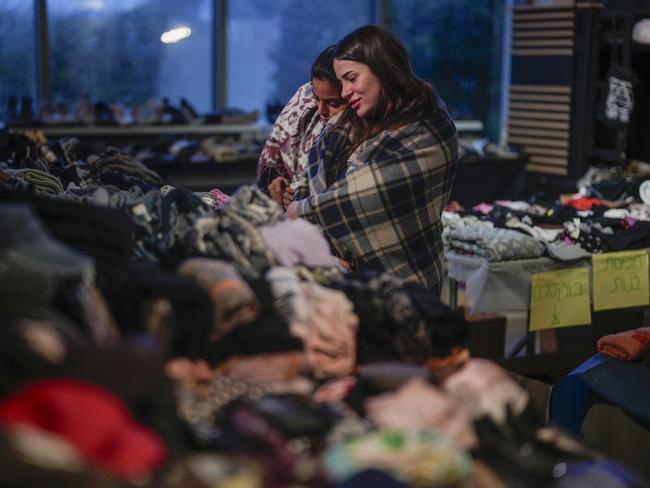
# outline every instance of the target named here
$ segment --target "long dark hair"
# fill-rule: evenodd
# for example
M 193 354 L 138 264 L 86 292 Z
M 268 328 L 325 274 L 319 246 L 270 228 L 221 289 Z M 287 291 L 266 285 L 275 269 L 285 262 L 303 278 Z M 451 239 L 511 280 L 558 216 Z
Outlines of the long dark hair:
M 335 51 L 336 45 L 331 45 L 324 49 L 318 56 L 314 62 L 311 69 L 311 80 L 316 79 L 329 82 L 340 89 L 340 83 L 335 74 L 332 63 L 333 63 L 333 56 Z
M 381 83 L 381 94 L 378 102 L 368 120 L 357 117 L 349 106 L 340 123 L 350 123 L 352 127 L 352 146 L 348 155 L 363 141 L 386 129 L 397 128 L 423 118 L 432 112 L 436 106 L 434 90 L 428 83 L 415 76 L 406 50 L 397 37 L 385 29 L 375 25 L 366 25 L 353 31 L 342 39 L 336 46 L 333 59 L 354 61 L 366 64 Z

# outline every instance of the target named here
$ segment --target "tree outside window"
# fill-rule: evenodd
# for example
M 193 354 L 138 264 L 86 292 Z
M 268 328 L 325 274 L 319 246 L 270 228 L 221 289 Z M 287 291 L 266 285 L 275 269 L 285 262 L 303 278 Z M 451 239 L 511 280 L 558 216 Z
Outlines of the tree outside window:
M 211 78 L 211 37 L 212 17 L 211 0 L 185 0 L 181 2 L 174 0 L 48 0 L 48 7 L 50 99 L 54 102 L 75 103 L 83 93 L 95 100 L 111 101 L 116 100 L 129 104 L 141 104 L 151 97 L 168 97 L 174 104 L 183 95 L 198 109 L 208 112 L 212 105 Z M 164 44 L 161 40 L 161 34 L 177 26 L 189 26 L 192 35 L 176 43 Z
M 311 65 L 320 52 L 357 27 L 372 23 L 371 1 L 330 0 L 326 2 L 306 2 L 302 0 L 279 0 L 272 2 L 264 0 L 239 0 L 229 2 L 227 25 L 228 52 L 227 69 L 227 105 L 246 110 L 258 110 L 263 118 L 268 103 L 285 104 L 298 88 L 309 80 Z
M 28 2 L 24 0 L 3 0 L 0 4 L 0 106 L 2 110 L 0 120 L 9 118 L 8 110 L 10 97 L 15 97 L 19 103 L 24 96 L 34 97 L 36 90 L 35 35 L 33 2 Z M 20 103 L 16 109 L 20 112 Z
M 397 0 L 390 2 L 389 27 L 405 44 L 410 54 L 416 74 L 432 83 L 446 102 L 453 119 L 477 119 L 483 122 L 486 132 L 494 141 L 499 139 L 499 110 L 501 98 L 505 1 L 501 0 Z

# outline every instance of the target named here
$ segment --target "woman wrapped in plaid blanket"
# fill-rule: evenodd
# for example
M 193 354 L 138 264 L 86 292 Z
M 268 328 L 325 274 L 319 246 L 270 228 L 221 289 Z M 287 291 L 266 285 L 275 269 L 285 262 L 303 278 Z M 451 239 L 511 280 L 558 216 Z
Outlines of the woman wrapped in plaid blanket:
M 338 257 L 350 263 L 353 269 L 393 273 L 401 278 L 420 282 L 428 288 L 440 292 L 443 251 L 441 214 L 449 196 L 458 161 L 457 132 L 444 103 L 427 83 L 415 77 L 406 52 L 399 40 L 388 31 L 376 26 L 365 26 L 354 31 L 339 41 L 334 54 L 334 70 L 342 85 L 342 96 L 349 104 L 338 123 L 326 129 L 310 152 L 307 170 L 308 192 L 297 194 L 286 212 L 289 217 L 300 217 L 320 225 Z

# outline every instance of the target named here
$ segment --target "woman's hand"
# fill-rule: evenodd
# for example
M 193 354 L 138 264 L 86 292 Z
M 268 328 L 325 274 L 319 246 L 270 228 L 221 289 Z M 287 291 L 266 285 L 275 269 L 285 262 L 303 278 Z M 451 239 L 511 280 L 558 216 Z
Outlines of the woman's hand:
M 351 263 L 340 258 L 336 257 L 336 259 L 340 266 L 347 271 L 351 270 L 352 268 L 352 267 Z
M 282 202 L 283 208 L 288 208 L 289 205 L 293 202 L 295 190 L 290 186 L 286 186 L 284 189 L 284 192 L 282 196 Z
M 278 176 L 268 185 L 267 189 L 270 197 L 279 205 L 284 209 L 287 205 L 283 205 L 283 194 L 287 188 L 290 188 L 286 179 L 282 176 Z
M 297 218 L 297 214 L 296 210 L 297 206 L 296 202 L 292 202 L 287 206 L 286 210 L 286 214 L 285 214 L 287 218 L 294 220 Z

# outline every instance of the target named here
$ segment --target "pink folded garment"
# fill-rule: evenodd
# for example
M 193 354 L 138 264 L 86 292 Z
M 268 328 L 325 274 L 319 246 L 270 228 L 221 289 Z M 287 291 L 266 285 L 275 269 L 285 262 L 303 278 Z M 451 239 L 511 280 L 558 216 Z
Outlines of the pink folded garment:
M 224 203 L 231 198 L 230 197 L 230 196 L 223 192 L 219 189 L 215 188 L 209 191 L 209 193 L 213 195 L 216 199 L 216 205 L 218 206 Z
M 639 358 L 648 348 L 650 344 L 650 327 L 644 327 L 602 337 L 597 343 L 598 351 L 606 355 L 622 360 L 631 361 Z

